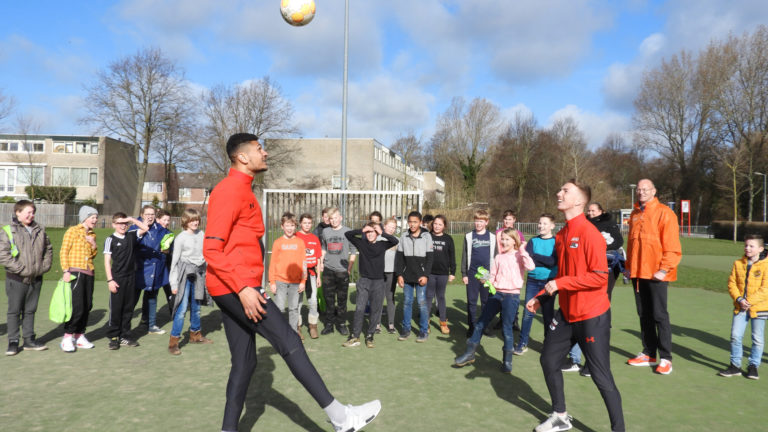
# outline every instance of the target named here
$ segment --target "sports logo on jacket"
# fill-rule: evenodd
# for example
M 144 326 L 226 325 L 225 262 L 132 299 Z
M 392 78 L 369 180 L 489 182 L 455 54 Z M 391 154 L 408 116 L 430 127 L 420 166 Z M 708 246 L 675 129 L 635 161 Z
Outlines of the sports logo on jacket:
M 580 238 L 578 237 L 572 237 L 570 240 L 569 248 L 575 249 L 578 248 Z

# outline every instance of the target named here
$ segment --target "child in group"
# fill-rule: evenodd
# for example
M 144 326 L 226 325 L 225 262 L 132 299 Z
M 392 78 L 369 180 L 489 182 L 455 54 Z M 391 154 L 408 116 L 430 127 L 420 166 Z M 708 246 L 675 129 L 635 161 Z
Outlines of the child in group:
M 156 222 L 168 231 L 162 238 L 160 242 L 160 252 L 165 255 L 165 265 L 167 269 L 170 269 L 172 261 L 174 233 L 170 229 L 171 216 L 169 212 L 163 209 L 157 209 L 156 216 Z M 173 294 L 171 288 L 170 282 L 162 286 L 170 317 L 173 319 Z
M 434 249 L 432 270 L 428 279 L 426 296 L 427 298 L 428 309 L 431 313 L 432 302 L 436 297 L 442 335 L 450 333 L 447 323 L 446 304 L 446 300 L 445 296 L 447 284 L 454 280 L 456 269 L 455 250 L 452 237 L 443 231 L 447 225 L 447 220 L 445 216 L 441 214 L 434 217 L 431 225 L 432 227 L 431 235 Z
M 487 301 L 489 292 L 475 276 L 479 267 L 489 268 L 496 251 L 496 236 L 486 230 L 489 220 L 489 215 L 487 211 L 481 209 L 474 212 L 474 230 L 466 234 L 462 250 L 461 270 L 463 282 L 466 286 L 467 304 L 467 316 L 468 322 L 467 337 L 471 336 L 474 332 L 477 315 L 477 301 L 479 296 L 481 304 L 481 312 Z
M 730 364 L 728 368 L 719 372 L 720 376 L 729 377 L 742 374 L 741 364 L 743 351 L 742 340 L 747 323 L 751 323 L 752 344 L 747 371 L 744 377 L 755 380 L 759 379 L 758 370 L 762 358 L 764 343 L 764 330 L 766 319 L 768 315 L 768 260 L 760 257 L 764 250 L 764 241 L 761 235 L 749 234 L 744 236 L 744 256 L 740 259 L 735 261 L 728 282 L 728 289 L 734 305 L 731 333 L 731 349 Z
M 299 312 L 299 293 L 304 292 L 307 275 L 307 269 L 305 260 L 306 254 L 304 242 L 296 236 L 296 220 L 294 214 L 286 211 L 281 218 L 281 224 L 284 234 L 273 242 L 272 251 L 269 267 L 269 280 L 270 290 L 275 297 L 274 301 L 280 311 L 288 310 L 288 320 L 290 327 L 298 332 Z
M 138 245 L 140 239 L 149 228 L 144 222 L 128 216 L 122 212 L 118 212 L 112 215 L 112 226 L 115 232 L 105 240 L 103 253 L 108 287 L 110 293 L 107 337 L 110 339 L 108 347 L 111 350 L 118 350 L 121 345 L 135 347 L 139 345 L 130 335 L 135 291 L 135 269 Z M 135 224 L 139 229 L 128 232 L 128 227 Z
M 326 307 L 324 318 L 324 327 L 321 334 L 325 335 L 334 332 L 334 325 L 341 335 L 345 336 L 349 334 L 346 322 L 347 303 L 350 275 L 354 265 L 356 250 L 343 234 L 351 229 L 342 225 L 343 218 L 338 208 L 334 208 L 328 210 L 331 226 L 324 228 L 320 237 L 323 250 L 322 260 L 324 269 L 322 276 L 323 293 Z
M 514 341 L 513 321 L 515 312 L 518 308 L 520 289 L 523 283 L 523 276 L 526 270 L 533 270 L 535 266 L 534 261 L 526 250 L 526 243 L 521 243 L 516 230 L 512 228 L 506 228 L 501 235 L 501 253 L 495 257 L 492 264 L 488 281 L 496 288 L 496 293 L 489 298 L 475 327 L 473 334 L 467 342 L 467 349 L 465 353 L 455 359 L 455 365 L 461 367 L 473 362 L 475 358 L 475 352 L 482 338 L 483 330 L 500 310 L 502 315 L 504 342 L 502 372 L 512 373 L 512 364 Z
M 308 315 L 308 320 L 309 334 L 312 339 L 317 339 L 319 335 L 317 327 L 319 318 L 318 305 L 318 289 L 321 285 L 321 281 L 318 274 L 323 271 L 322 256 L 322 248 L 320 240 L 312 231 L 312 225 L 313 219 L 310 213 L 305 213 L 300 216 L 299 221 L 300 230 L 295 234 L 305 243 L 305 261 L 307 268 L 308 276 L 305 291 L 307 298 L 309 308 Z M 300 313 L 298 333 L 303 338 L 300 328 L 301 326 L 301 315 Z M 301 308 L 302 300 L 302 293 L 299 294 L 299 308 Z
M 72 311 L 70 320 L 64 323 L 64 335 L 60 345 L 61 349 L 65 352 L 75 352 L 77 348 L 90 349 L 95 347 L 84 335 L 89 315 L 93 305 L 94 273 L 95 269 L 93 259 L 97 255 L 96 234 L 93 230 L 98 220 L 98 212 L 95 208 L 88 206 L 82 206 L 78 213 L 80 223 L 68 229 L 64 234 L 60 251 L 60 264 L 63 271 L 62 279 L 71 284 L 72 296 Z
M 416 340 L 417 343 L 425 343 L 428 338 L 428 330 L 429 311 L 426 299 L 426 287 L 432 266 L 433 258 L 433 245 L 431 236 L 422 226 L 422 214 L 418 211 L 411 211 L 407 217 L 408 231 L 402 234 L 396 255 L 395 264 L 395 272 L 397 276 L 397 284 L 404 289 L 403 316 L 403 328 L 397 340 L 402 341 L 407 340 L 411 332 L 412 307 L 415 294 L 419 310 L 419 333 Z
M 179 344 L 187 308 L 189 307 L 190 314 L 189 343 L 206 344 L 214 343 L 209 339 L 203 336 L 201 332 L 200 306 L 206 295 L 206 264 L 203 255 L 204 232 L 199 229 L 201 218 L 200 213 L 194 209 L 186 209 L 181 218 L 183 231 L 175 238 L 169 278 L 174 301 L 172 315 L 173 321 L 168 350 L 171 355 L 181 355 Z
M 360 345 L 359 336 L 362 330 L 364 310 L 369 301 L 371 310 L 369 318 L 369 325 L 365 340 L 367 348 L 374 348 L 374 333 L 380 321 L 385 287 L 384 272 L 385 253 L 390 247 L 398 245 L 398 239 L 382 231 L 380 223 L 370 222 L 361 230 L 353 230 L 345 232 L 345 237 L 356 247 L 360 254 L 360 260 L 359 264 L 360 277 L 357 282 L 357 298 L 352 330 L 347 341 L 342 346 L 351 347 Z M 383 239 L 379 240 L 380 235 Z
M 387 302 L 387 313 L 388 323 L 387 330 L 389 334 L 395 334 L 396 330 L 394 325 L 396 306 L 394 300 L 394 295 L 397 285 L 397 281 L 394 274 L 394 269 L 397 246 L 392 246 L 385 252 L 384 275 L 385 295 Z M 388 218 L 384 224 L 384 233 L 393 236 L 397 228 L 397 220 L 394 218 Z
M 500 250 L 500 235 L 502 231 L 508 228 L 515 228 L 516 218 L 516 213 L 513 209 L 508 209 L 504 211 L 502 218 L 502 226 L 495 232 L 497 243 L 497 250 Z M 516 312 L 514 319 L 514 331 L 520 331 L 520 327 L 518 325 L 518 312 Z M 517 232 L 521 242 L 525 242 L 525 238 L 523 233 L 518 229 Z M 502 327 L 502 323 L 500 319 L 497 324 L 494 328 L 498 329 Z M 486 329 L 486 334 L 488 335 L 490 329 Z
M 555 240 L 553 233 L 555 226 L 554 214 L 544 213 L 539 217 L 538 226 L 539 235 L 532 238 L 526 245 L 526 251 L 532 258 L 535 265 L 534 269 L 528 272 L 525 291 L 525 305 L 537 294 L 549 280 L 557 276 L 557 262 L 555 248 Z M 514 351 L 514 355 L 521 355 L 526 352 L 530 331 L 535 314 L 525 309 L 523 316 L 519 339 Z M 542 308 L 543 320 L 545 331 L 554 316 L 554 296 L 542 296 L 540 300 Z

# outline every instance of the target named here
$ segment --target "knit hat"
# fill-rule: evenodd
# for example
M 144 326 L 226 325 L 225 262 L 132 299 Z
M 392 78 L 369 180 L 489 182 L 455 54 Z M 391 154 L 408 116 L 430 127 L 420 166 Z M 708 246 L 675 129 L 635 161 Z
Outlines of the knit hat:
M 85 205 L 79 209 L 79 222 L 82 222 L 81 223 L 91 216 L 91 215 L 98 214 L 98 212 L 95 208 Z

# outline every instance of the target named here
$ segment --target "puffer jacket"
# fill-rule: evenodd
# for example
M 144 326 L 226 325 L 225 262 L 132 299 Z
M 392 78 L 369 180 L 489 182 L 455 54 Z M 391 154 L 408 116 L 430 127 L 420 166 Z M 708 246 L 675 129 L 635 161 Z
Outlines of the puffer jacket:
M 616 223 L 613 216 L 609 213 L 602 213 L 602 214 L 593 218 L 589 218 L 589 221 L 595 225 L 605 239 L 607 248 L 608 251 L 617 250 L 623 245 L 623 237 L 619 227 Z
M 739 301 L 744 298 L 752 305 L 748 311 L 751 318 L 756 318 L 758 314 L 762 317 L 768 315 L 768 259 L 761 259 L 751 266 L 749 274 L 747 274 L 747 267 L 748 261 L 745 255 L 740 259 L 735 261 L 732 270 L 728 283 L 728 289 L 734 304 L 734 314 L 739 313 L 741 309 Z
M 18 249 L 19 253 L 16 257 L 12 257 L 10 241 L 5 231 L 0 229 L 0 264 L 6 268 L 7 277 L 18 280 L 26 284 L 30 284 L 50 270 L 52 263 L 52 245 L 44 229 L 37 223 L 33 221 L 31 236 L 27 231 L 25 227 L 14 217 L 10 224 L 13 240 Z

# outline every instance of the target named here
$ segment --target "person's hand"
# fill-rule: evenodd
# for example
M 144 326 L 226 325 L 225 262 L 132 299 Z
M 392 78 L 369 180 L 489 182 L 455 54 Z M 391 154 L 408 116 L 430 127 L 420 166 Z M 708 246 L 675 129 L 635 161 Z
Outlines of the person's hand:
M 252 287 L 244 287 L 238 294 L 238 295 L 243 306 L 244 311 L 247 318 L 256 322 L 260 320 L 266 315 L 266 311 L 262 305 L 267 304 L 267 299 L 256 289 Z
M 319 273 L 322 273 L 324 270 L 324 265 L 322 261 L 323 260 L 317 260 L 319 261 L 316 267 L 318 275 L 318 281 L 319 279 Z M 319 287 L 319 282 L 318 285 Z
M 404 287 L 404 278 L 402 276 L 398 276 L 397 280 L 397 284 L 402 288 Z
M 173 295 L 176 295 L 178 293 L 178 289 L 172 289 L 171 291 Z
M 547 294 L 552 295 L 558 291 L 558 288 L 555 280 L 550 280 L 552 281 L 547 282 L 544 288 L 547 293 Z
M 522 242 L 519 248 L 517 249 L 521 252 L 524 252 L 526 249 L 527 242 Z
M 466 285 L 468 284 L 468 278 L 467 276 L 463 276 L 462 278 L 462 282 Z
M 448 281 L 451 282 L 454 280 L 455 280 L 455 275 L 451 274 L 453 275 L 449 275 L 448 277 Z
M 747 310 L 751 307 L 751 304 L 745 299 L 743 299 L 739 301 L 740 306 L 742 311 L 746 311 Z
M 663 270 L 659 270 L 653 274 L 653 280 L 658 281 L 662 281 L 665 279 L 667 272 Z
M 276 295 L 276 285 L 275 283 L 271 283 L 270 286 L 270 290 L 274 296 L 275 293 Z
M 85 238 L 86 240 L 92 248 L 97 248 L 95 240 L 95 238 L 91 236 L 86 236 Z
M 534 297 L 526 303 L 525 307 L 529 312 L 535 314 L 539 307 L 540 307 L 540 303 L 538 299 L 539 298 Z
M 428 280 L 429 279 L 425 276 L 423 276 L 418 279 L 419 286 L 423 286 L 427 284 Z
M 301 293 L 305 291 L 305 282 L 301 282 L 300 284 L 299 282 L 298 292 Z
M 367 225 L 361 230 L 363 234 L 367 234 L 365 233 L 370 232 L 374 231 L 375 232 L 373 228 Z
M 117 293 L 118 291 L 119 284 L 115 281 L 113 280 L 109 282 L 108 283 L 108 288 L 111 293 Z
M 378 234 L 376 235 L 380 235 L 382 234 L 382 230 L 380 225 L 375 225 L 373 228 L 373 230 Z

